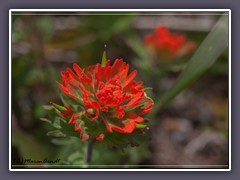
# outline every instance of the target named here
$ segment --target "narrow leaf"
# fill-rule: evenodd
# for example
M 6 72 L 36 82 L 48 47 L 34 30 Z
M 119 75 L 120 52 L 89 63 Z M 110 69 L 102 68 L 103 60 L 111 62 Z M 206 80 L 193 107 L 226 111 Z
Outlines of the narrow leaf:
M 66 137 L 66 135 L 65 135 L 59 130 L 52 130 L 54 131 L 49 131 L 47 134 L 47 136 L 58 137 Z
M 107 59 L 106 50 L 106 45 L 104 45 L 104 52 L 103 52 L 101 66 L 104 67 L 105 67 Z
M 136 127 L 137 128 L 142 129 L 147 127 L 147 125 L 142 124 L 138 124 L 137 122 Z
M 66 108 L 62 106 L 52 102 L 49 103 L 61 112 L 63 112 L 67 110 Z
M 46 122 L 52 124 L 52 123 L 49 119 L 45 118 L 40 118 L 41 121 Z

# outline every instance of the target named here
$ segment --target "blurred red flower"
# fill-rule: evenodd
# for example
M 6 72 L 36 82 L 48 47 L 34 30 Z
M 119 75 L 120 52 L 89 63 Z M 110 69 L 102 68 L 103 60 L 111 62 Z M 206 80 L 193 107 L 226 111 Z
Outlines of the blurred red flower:
M 184 35 L 180 34 L 175 34 L 169 31 L 169 29 L 165 26 L 160 26 L 156 28 L 152 34 L 146 36 L 144 40 L 146 45 L 153 47 L 157 53 L 164 56 L 165 57 L 177 57 L 182 56 L 188 53 L 194 49 L 196 45 L 195 44 L 194 42 L 188 40 Z
M 136 127 L 136 123 L 140 123 L 144 120 L 140 115 L 147 113 L 152 109 L 153 101 L 145 94 L 142 82 L 133 81 L 138 71 L 134 70 L 128 76 L 129 66 L 121 59 L 116 59 L 113 65 L 111 67 L 109 59 L 104 67 L 99 64 L 88 67 L 86 70 L 81 68 L 76 64 L 72 65 L 75 73 L 69 68 L 64 72 L 61 72 L 62 80 L 62 84 L 58 82 L 56 83 L 61 87 L 61 91 L 80 104 L 83 110 L 82 112 L 76 112 L 68 106 L 65 106 L 66 110 L 60 114 L 63 116 L 69 118 L 69 124 L 74 124 L 75 130 L 80 132 L 80 139 L 83 141 L 89 139 L 95 138 L 100 141 L 104 138 L 104 134 L 113 132 L 113 130 L 122 133 L 132 133 Z

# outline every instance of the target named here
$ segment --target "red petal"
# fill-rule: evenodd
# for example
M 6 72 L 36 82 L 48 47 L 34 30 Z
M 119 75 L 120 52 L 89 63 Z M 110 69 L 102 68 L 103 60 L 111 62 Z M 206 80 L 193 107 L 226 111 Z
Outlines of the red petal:
M 138 114 L 140 115 L 145 114 L 149 112 L 152 108 L 153 107 L 150 107 L 143 110 L 143 111 Z
M 72 124 L 76 122 L 76 119 L 80 116 L 77 114 L 73 114 L 68 123 L 68 124 Z
M 104 134 L 100 134 L 97 138 L 96 136 L 96 140 L 103 140 L 104 138 Z
M 114 63 L 111 68 L 111 74 L 112 76 L 117 74 L 117 73 L 119 69 L 119 66 L 120 68 L 123 62 L 123 60 L 121 59 L 116 59 Z
M 64 112 L 60 113 L 60 115 L 66 117 L 72 115 L 73 113 L 72 109 L 68 106 L 64 106 L 66 109 Z
M 76 75 L 77 74 L 74 74 L 72 70 L 69 68 L 67 68 L 67 71 L 71 77 L 77 80 L 78 79 Z
M 126 118 L 127 116 L 129 120 L 130 118 L 131 122 L 133 120 L 135 122 L 142 122 L 144 119 L 141 117 L 133 113 L 128 112 L 127 114 L 126 112 Z
M 128 121 L 124 122 L 125 127 L 124 128 L 125 133 L 132 133 L 136 126 L 136 124 L 134 120 L 126 120 Z
M 73 65 L 74 72 L 75 71 L 79 77 L 81 77 L 83 70 L 84 69 L 81 69 L 75 62 Z
M 127 108 L 133 107 L 139 104 L 139 102 L 143 97 L 144 93 L 143 92 L 139 92 L 124 106 Z
M 152 108 L 153 103 L 154 104 L 152 100 L 151 100 L 149 104 L 148 104 L 146 108 L 145 106 L 145 109 L 139 113 L 139 115 L 148 113 Z
M 124 127 L 112 126 L 112 129 L 121 133 L 132 133 L 133 131 L 136 127 L 136 122 L 142 122 L 143 120 L 143 118 L 139 116 L 132 113 L 126 113 L 126 115 L 128 118 L 127 120 L 123 121 Z
M 123 85 L 123 88 L 126 86 L 133 80 L 137 73 L 137 70 L 134 70 L 127 78 Z
M 83 86 L 80 84 L 79 83 L 79 88 L 84 92 L 86 96 L 93 96 L 93 93 L 85 89 L 84 86 Z
M 68 89 L 58 82 L 56 80 L 56 82 L 60 87 L 63 93 L 64 93 L 72 98 L 77 100 L 78 101 L 82 101 L 82 100 L 69 92 Z
M 108 67 L 110 64 L 110 60 L 107 60 L 106 63 L 105 67 Z
M 107 112 L 108 111 L 108 107 L 106 106 L 101 108 L 102 111 L 106 111 Z
M 102 117 L 103 120 L 106 126 L 107 130 L 111 133 L 112 133 L 112 129 L 109 124 L 105 118 L 106 117 Z
M 136 124 L 134 120 L 126 120 L 124 123 L 123 121 L 124 127 L 112 126 L 112 130 L 113 128 L 114 130 L 119 132 L 122 133 L 132 133 L 136 126 Z

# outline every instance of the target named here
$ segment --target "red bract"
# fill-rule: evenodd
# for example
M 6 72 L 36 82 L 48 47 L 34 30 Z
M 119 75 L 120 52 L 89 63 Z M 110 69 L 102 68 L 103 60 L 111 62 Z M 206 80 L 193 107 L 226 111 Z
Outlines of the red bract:
M 135 70 L 128 74 L 129 70 L 129 65 L 125 63 L 122 59 L 117 59 L 111 67 L 109 59 L 104 67 L 99 64 L 88 67 L 86 70 L 81 68 L 76 64 L 72 65 L 75 72 L 68 68 L 65 72 L 61 72 L 62 80 L 62 85 L 58 81 L 57 84 L 61 87 L 61 91 L 77 102 L 82 107 L 83 111 L 81 112 L 74 112 L 74 110 L 70 110 L 68 106 L 65 106 L 66 111 L 61 113 L 62 116 L 67 117 L 71 114 L 68 124 L 74 124 L 75 130 L 80 132 L 80 139 L 85 140 L 95 138 L 100 141 L 104 138 L 104 134 L 116 131 L 120 133 L 132 133 L 136 127 L 136 123 L 140 123 L 144 120 L 140 115 L 147 113 L 152 109 L 153 102 L 146 94 L 143 89 L 142 82 L 133 81 L 138 71 Z
M 60 115 L 63 116 L 67 117 L 72 116 L 73 112 L 71 108 L 69 106 L 65 106 L 66 110 L 61 113 Z
M 157 27 L 152 34 L 146 36 L 145 39 L 145 44 L 154 47 L 155 50 L 159 53 L 164 53 L 173 56 L 179 56 L 187 54 L 189 52 L 195 48 L 195 43 L 192 42 L 187 40 L 187 39 L 184 35 L 180 34 L 175 34 L 169 31 L 169 29 L 165 26 L 159 26 L 161 27 Z

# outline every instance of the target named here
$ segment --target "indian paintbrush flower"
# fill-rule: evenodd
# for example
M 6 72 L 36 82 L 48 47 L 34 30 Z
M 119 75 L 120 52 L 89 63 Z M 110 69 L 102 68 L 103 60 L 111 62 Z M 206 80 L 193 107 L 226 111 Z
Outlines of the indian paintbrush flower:
M 152 34 L 146 36 L 144 40 L 146 45 L 150 47 L 151 48 L 153 48 L 156 53 L 161 59 L 162 60 L 166 59 L 167 60 L 174 59 L 174 58 L 183 56 L 192 51 L 195 47 L 196 46 L 194 42 L 188 40 L 185 35 L 172 33 L 166 26 L 160 26 L 156 28 Z
M 61 72 L 62 83 L 57 82 L 62 91 L 69 99 L 73 100 L 74 104 L 65 104 L 65 106 L 61 106 L 54 103 L 51 104 L 60 112 L 59 115 L 67 120 L 68 124 L 73 124 L 75 131 L 79 132 L 79 136 L 82 141 L 94 139 L 98 140 L 102 140 L 110 134 L 116 134 L 119 138 L 123 134 L 133 134 L 134 132 L 146 127 L 143 123 L 144 119 L 140 116 L 149 112 L 152 108 L 153 102 L 147 95 L 141 81 L 135 81 L 134 79 L 137 74 L 136 69 L 129 74 L 129 65 L 121 59 L 116 59 L 112 66 L 110 64 L 110 60 L 103 60 L 102 64 L 96 64 L 85 69 L 81 68 L 76 64 L 73 64 L 73 70 L 67 67 L 66 71 Z M 73 108 L 77 106 L 79 108 Z

